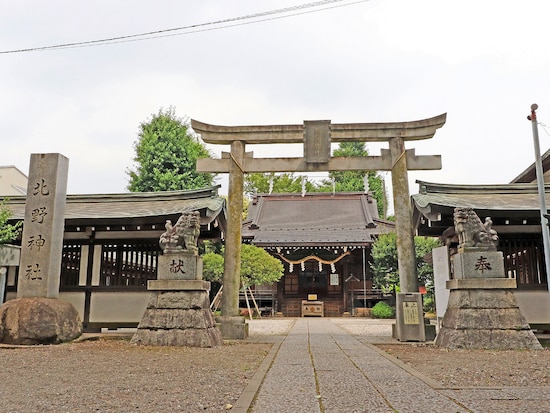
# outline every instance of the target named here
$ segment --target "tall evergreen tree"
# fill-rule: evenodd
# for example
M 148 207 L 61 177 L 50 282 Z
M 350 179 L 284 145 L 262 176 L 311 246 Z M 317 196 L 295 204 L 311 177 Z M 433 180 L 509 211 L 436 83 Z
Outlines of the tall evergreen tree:
M 130 178 L 128 188 L 132 192 L 141 192 L 198 189 L 213 185 L 214 178 L 213 174 L 196 172 L 196 159 L 213 157 L 210 152 L 197 136 L 193 134 L 187 121 L 175 116 L 175 108 L 171 107 L 167 110 L 160 109 L 158 114 L 152 116 L 150 120 L 140 124 L 138 138 L 134 145 L 135 155 L 134 160 L 136 169 L 127 171 Z

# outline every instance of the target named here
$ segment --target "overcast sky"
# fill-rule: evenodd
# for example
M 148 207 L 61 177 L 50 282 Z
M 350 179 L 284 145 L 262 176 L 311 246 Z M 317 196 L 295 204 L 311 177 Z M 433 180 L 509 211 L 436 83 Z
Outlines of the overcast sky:
M 400 0 L 340 1 L 274 14 L 263 13 L 308 4 L 308 0 L 156 0 L 96 0 L 92 2 L 19 0 L 0 0 L 0 165 L 14 165 L 27 174 L 31 153 L 59 152 L 70 158 L 68 193 L 125 193 L 139 126 L 162 108 L 175 107 L 177 115 L 219 125 L 300 124 L 305 120 L 330 119 L 333 123 L 413 121 L 447 113 L 447 122 L 430 140 L 407 143 L 420 155 L 442 155 L 442 170 L 410 172 L 411 194 L 419 191 L 415 179 L 444 183 L 508 183 L 535 160 L 531 124 L 526 118 L 532 103 L 539 103 L 538 120 L 550 124 L 550 1 L 464 0 Z M 190 26 L 195 28 L 162 33 L 170 36 L 104 45 L 14 53 L 3 52 L 104 39 Z M 249 146 L 256 156 L 302 156 L 302 147 L 272 146 L 268 149 Z M 539 129 L 542 153 L 550 147 L 550 137 L 542 125 Z M 380 155 L 380 145 L 367 145 L 371 155 Z M 216 156 L 228 148 L 211 146 Z M 260 15 L 256 18 L 229 20 L 250 15 Z M 220 24 L 202 24 L 230 20 Z

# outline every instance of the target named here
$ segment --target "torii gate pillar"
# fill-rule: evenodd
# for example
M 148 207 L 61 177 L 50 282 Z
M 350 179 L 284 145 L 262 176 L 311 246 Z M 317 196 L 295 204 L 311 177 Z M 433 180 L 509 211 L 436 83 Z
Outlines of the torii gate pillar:
M 231 153 L 222 153 L 222 159 L 198 159 L 197 172 L 229 173 L 229 183 L 228 218 L 225 251 L 225 262 L 223 279 L 224 291 L 222 298 L 222 333 L 225 338 L 246 338 L 247 332 L 231 326 L 238 325 L 238 301 L 240 278 L 241 222 L 245 173 L 268 172 L 306 172 L 355 170 L 372 171 L 391 170 L 396 223 L 398 259 L 401 292 L 418 292 L 413 231 L 407 170 L 441 170 L 441 159 L 440 155 L 416 156 L 413 149 L 405 150 L 404 141 L 430 139 L 446 120 L 446 113 L 432 118 L 412 122 L 333 124 L 329 121 L 305 121 L 303 125 L 235 126 L 217 126 L 191 120 L 192 129 L 200 135 L 205 143 L 231 145 Z M 330 142 L 389 142 L 389 150 L 382 149 L 382 156 L 350 157 L 330 157 Z M 304 156 L 300 158 L 277 158 L 257 159 L 245 151 L 245 144 L 275 144 L 304 143 Z M 224 321 L 228 327 L 223 327 Z
M 401 292 L 419 292 L 419 285 L 416 268 L 416 261 L 411 207 L 410 202 L 407 168 L 407 158 L 405 154 L 404 142 L 402 138 L 397 137 L 389 139 L 390 152 L 392 159 L 392 168 L 391 172 L 393 197 L 396 228 L 398 243 L 397 247 L 398 251 L 398 263 L 400 286 Z
M 231 145 L 231 157 L 233 161 L 230 165 L 229 178 L 228 205 L 227 235 L 225 233 L 225 266 L 224 271 L 230 274 L 238 274 L 239 276 L 224 280 L 224 292 L 225 300 L 222 299 L 221 314 L 231 316 L 238 315 L 238 300 L 240 284 L 240 274 L 241 264 L 240 260 L 242 239 L 241 234 L 241 222 L 243 207 L 244 179 L 244 173 L 241 166 L 244 162 L 245 146 L 243 142 L 239 141 L 234 141 Z

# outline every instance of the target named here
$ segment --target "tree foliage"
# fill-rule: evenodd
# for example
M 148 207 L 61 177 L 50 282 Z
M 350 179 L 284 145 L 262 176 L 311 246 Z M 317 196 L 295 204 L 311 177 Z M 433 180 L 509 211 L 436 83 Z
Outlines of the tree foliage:
M 414 240 L 415 244 L 415 248 L 417 268 L 417 273 L 420 285 L 423 285 L 429 287 L 433 287 L 433 265 L 426 261 L 425 258 L 435 248 L 441 246 L 440 241 L 434 238 L 426 237 L 420 237 L 416 236 Z
M 278 281 L 284 274 L 284 267 L 280 260 L 272 256 L 263 249 L 252 245 L 244 244 L 243 243 L 241 251 L 241 281 L 247 286 L 262 284 L 269 284 Z
M 373 261 L 370 264 L 373 274 L 373 287 L 382 289 L 388 292 L 394 291 L 399 284 L 399 276 L 397 262 L 397 248 L 396 233 L 388 233 L 386 234 L 380 234 L 377 239 L 372 245 L 371 253 Z
M 213 157 L 209 151 L 190 130 L 190 126 L 186 120 L 176 117 L 174 108 L 170 107 L 166 112 L 162 109 L 148 121 L 140 124 L 138 139 L 134 144 L 135 156 L 135 170 L 128 170 L 129 180 L 128 189 L 133 192 L 161 191 L 195 189 L 207 187 L 213 184 L 214 178 L 212 174 L 196 172 L 196 159 Z
M 390 305 L 383 301 L 379 301 L 379 302 L 375 304 L 371 311 L 372 311 L 371 315 L 375 318 L 387 319 L 392 318 L 394 317 L 395 313 L 394 309 Z
M 203 262 L 203 276 L 205 280 L 212 281 L 216 281 L 221 282 L 223 276 L 224 270 L 224 257 L 218 253 L 212 252 L 208 252 L 202 256 Z
M 361 192 L 365 191 L 365 175 L 367 178 L 368 190 L 372 192 L 373 196 L 377 202 L 379 216 L 384 218 L 387 202 L 385 190 L 382 179 L 375 171 L 333 171 L 328 174 L 330 179 L 324 180 L 318 188 L 319 191 L 328 192 L 332 191 L 334 186 L 335 192 Z M 365 157 L 369 155 L 368 151 L 363 142 L 342 142 L 333 152 L 333 157 Z
M 389 233 L 385 234 L 381 234 L 373 244 L 371 253 L 373 261 L 370 265 L 373 272 L 373 286 L 387 291 L 398 291 L 399 279 L 397 245 L 397 237 L 395 233 Z M 433 266 L 425 260 L 425 256 L 432 251 L 432 249 L 440 245 L 439 240 L 432 238 L 418 236 L 414 238 L 417 273 L 420 285 L 428 287 L 433 286 Z
M 241 249 L 241 282 L 248 286 L 267 283 L 272 283 L 278 281 L 284 274 L 284 269 L 282 263 L 277 259 L 272 256 L 263 249 L 252 245 L 242 244 Z M 210 252 L 203 255 L 203 275 L 206 280 L 211 281 L 222 281 L 224 269 L 224 259 L 223 255 L 216 253 Z
M 245 192 L 248 196 L 252 196 L 257 193 L 270 193 L 271 181 L 273 186 L 271 192 L 276 193 L 301 193 L 303 188 L 302 180 L 306 178 L 302 176 L 296 176 L 292 173 L 277 174 L 273 173 L 253 173 L 245 176 L 245 182 L 244 186 Z M 316 192 L 315 184 L 306 179 L 305 183 L 307 192 Z
M 10 242 L 16 239 L 20 235 L 22 228 L 23 221 L 19 221 L 14 224 L 10 224 L 9 221 L 12 216 L 12 212 L 7 205 L 7 199 L 5 199 L 0 202 L 0 244 L 5 244 Z
M 308 180 L 302 175 L 297 176 L 292 173 L 274 174 L 276 173 L 258 173 L 250 174 L 245 176 L 245 194 L 251 196 L 257 193 L 269 193 L 272 181 L 272 193 L 301 193 L 303 188 L 302 181 L 306 179 L 305 184 L 306 192 L 361 192 L 365 191 L 365 176 L 367 177 L 368 187 L 377 202 L 378 212 L 380 217 L 385 218 L 387 200 L 384 186 L 382 178 L 374 171 L 334 171 L 329 173 L 329 179 L 326 179 L 317 184 Z M 342 142 L 333 152 L 333 157 L 355 157 L 368 156 L 368 153 L 363 142 Z

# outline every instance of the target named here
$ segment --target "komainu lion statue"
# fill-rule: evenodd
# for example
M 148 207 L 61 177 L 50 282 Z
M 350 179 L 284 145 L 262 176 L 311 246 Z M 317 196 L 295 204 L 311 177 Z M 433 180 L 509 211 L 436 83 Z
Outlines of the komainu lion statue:
M 192 211 L 181 215 L 176 224 L 172 225 L 171 220 L 167 220 L 165 226 L 166 231 L 160 236 L 159 244 L 164 253 L 171 253 L 183 251 L 190 251 L 197 252 L 198 248 L 197 244 L 200 233 L 200 213 L 197 211 Z
M 472 208 L 455 208 L 454 213 L 454 219 L 455 231 L 458 237 L 459 244 L 459 248 L 468 247 L 486 247 L 496 249 L 499 239 L 496 231 L 492 227 L 492 221 L 490 217 L 486 218 L 484 224 L 479 218 Z

